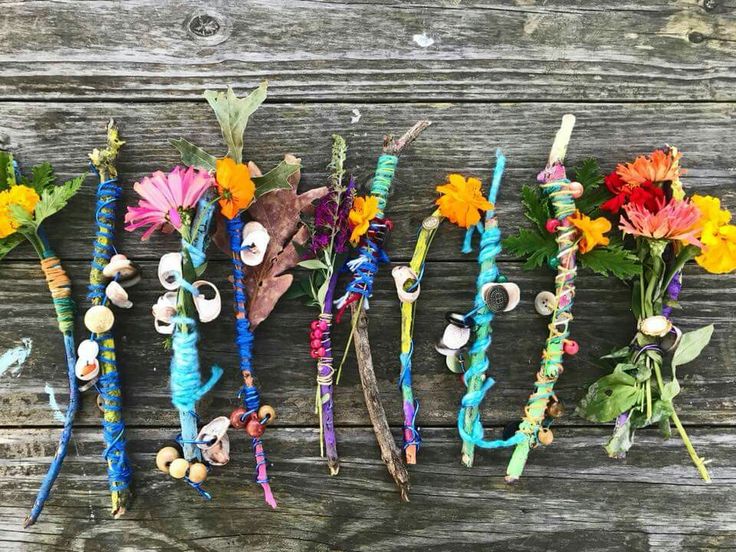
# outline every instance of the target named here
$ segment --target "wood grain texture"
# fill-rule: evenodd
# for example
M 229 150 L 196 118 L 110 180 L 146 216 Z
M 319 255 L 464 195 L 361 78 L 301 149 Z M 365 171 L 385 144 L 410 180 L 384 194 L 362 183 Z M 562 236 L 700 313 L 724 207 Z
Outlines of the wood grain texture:
M 570 165 L 595 155 L 607 171 L 617 163 L 667 143 L 676 145 L 685 153 L 686 185 L 690 190 L 719 195 L 728 207 L 736 208 L 733 157 L 725 144 L 736 143 L 736 103 L 681 104 L 570 104 L 562 103 L 361 105 L 361 121 L 351 124 L 351 104 L 266 104 L 250 119 L 244 151 L 265 168 L 272 168 L 287 151 L 303 158 L 302 189 L 324 185 L 333 132 L 342 133 L 349 145 L 347 166 L 363 186 L 369 184 L 376 166 L 376 153 L 386 132 L 401 132 L 422 117 L 434 122 L 400 159 L 387 216 L 397 222 L 388 246 L 393 259 L 409 261 L 420 223 L 434 209 L 435 186 L 442 183 L 449 172 L 458 171 L 490 180 L 496 147 L 502 147 L 508 160 L 497 209 L 502 232 L 508 233 L 526 223 L 522 215 L 519 196 L 522 184 L 532 184 L 544 164 L 562 114 L 572 111 L 578 118 L 569 151 Z M 101 143 L 108 117 L 115 117 L 128 144 L 121 151 L 119 168 L 126 206 L 138 201 L 131 184 L 153 170 L 169 168 L 179 160 L 169 141 L 184 136 L 216 155 L 226 152 L 213 114 L 204 101 L 173 103 L 0 103 L 0 147 L 12 149 L 25 167 L 48 159 L 64 179 L 87 171 L 86 153 Z M 90 178 L 67 210 L 50 220 L 48 228 L 61 259 L 89 259 L 93 234 L 94 179 Z M 157 259 L 171 247 L 171 241 L 157 237 L 141 244 L 140 233 L 120 232 L 116 240 L 121 250 L 138 259 Z M 473 260 L 460 252 L 462 232 L 448 223 L 441 228 L 428 256 L 430 260 Z M 11 258 L 32 258 L 33 251 L 26 247 L 11 253 Z
M 560 429 L 560 443 L 537 452 L 520 484 L 510 487 L 502 481 L 507 450 L 482 454 L 473 470 L 461 467 L 457 461 L 457 438 L 453 429 L 429 429 L 420 464 L 412 467 L 412 502 L 402 504 L 382 463 L 370 428 L 356 428 L 341 431 L 341 472 L 330 478 L 318 456 L 318 431 L 314 428 L 277 429 L 268 434 L 274 489 L 279 497 L 279 509 L 264 511 L 257 486 L 251 482 L 252 462 L 244 436 L 234 435 L 232 463 L 214 471 L 205 485 L 215 498 L 205 503 L 185 483 L 173 481 L 155 469 L 155 449 L 171 435 L 171 429 L 136 429 L 130 431 L 132 459 L 135 470 L 136 501 L 126 517 L 113 523 L 107 519 L 104 469 L 98 457 L 101 445 L 97 432 L 78 429 L 60 481 L 47 506 L 45 522 L 23 532 L 18 522 L 52 453 L 56 431 L 45 429 L 4 431 L 0 436 L 0 519 L 2 550 L 157 550 L 212 551 L 254 549 L 265 551 L 307 550 L 495 550 L 676 551 L 730 550 L 736 538 L 736 525 L 729 505 L 736 490 L 736 465 L 732 451 L 735 429 L 692 430 L 693 441 L 712 461 L 714 485 L 704 485 L 684 459 L 686 455 L 677 439 L 665 443 L 653 432 L 639 432 L 637 446 L 625 463 L 608 459 L 600 446 L 606 432 L 596 429 Z
M 274 97 L 287 100 L 396 101 L 451 99 L 496 100 L 587 99 L 598 101 L 618 99 L 719 100 L 734 99 L 734 61 L 736 30 L 732 1 L 666 0 L 607 2 L 600 0 L 506 1 L 421 0 L 380 2 L 321 0 L 269 0 L 197 2 L 193 0 L 64 1 L 2 1 L 3 24 L 0 28 L 0 98 L 193 98 L 211 86 L 253 87 L 263 77 L 272 81 Z

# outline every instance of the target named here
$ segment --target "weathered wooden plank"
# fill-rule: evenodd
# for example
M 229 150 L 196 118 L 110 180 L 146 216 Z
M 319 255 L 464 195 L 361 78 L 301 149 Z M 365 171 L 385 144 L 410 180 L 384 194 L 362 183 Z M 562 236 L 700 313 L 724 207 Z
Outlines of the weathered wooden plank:
M 4 550 L 222 550 L 226 549 L 291 550 L 532 550 L 584 550 L 588 551 L 729 549 L 736 538 L 736 525 L 729 505 L 736 490 L 736 466 L 732 452 L 734 429 L 693 430 L 696 445 L 710 459 L 715 483 L 709 486 L 699 480 L 678 440 L 663 441 L 653 432 L 641 432 L 627 462 L 609 460 L 599 445 L 604 432 L 590 429 L 560 429 L 560 442 L 536 453 L 519 485 L 509 487 L 501 479 L 508 451 L 484 452 L 473 470 L 460 466 L 456 434 L 450 429 L 428 429 L 420 463 L 412 468 L 412 502 L 400 503 L 381 462 L 369 428 L 343 430 L 341 445 L 342 468 L 338 477 L 330 477 L 316 454 L 318 437 L 316 429 L 276 429 L 269 432 L 272 484 L 281 504 L 276 511 L 264 511 L 257 487 L 249 481 L 252 469 L 248 445 L 242 435 L 232 434 L 232 464 L 214 470 L 206 486 L 215 499 L 205 503 L 185 484 L 171 480 L 154 467 L 155 452 L 170 435 L 170 429 L 131 430 L 130 445 L 135 472 L 136 501 L 123 519 L 114 522 L 109 518 L 104 470 L 99 458 L 100 436 L 92 430 L 78 430 L 62 475 L 39 524 L 24 532 L 19 525 L 53 451 L 56 431 L 45 429 L 4 431 L 0 437 L 0 523 Z
M 0 378 L 0 426 L 55 425 L 45 387 L 47 383 L 55 390 L 59 403 L 65 407 L 65 378 L 48 295 L 39 270 L 30 263 L 0 263 L 0 352 L 17 345 L 24 336 L 33 339 L 33 353 L 17 377 L 8 373 Z M 693 267 L 687 271 L 682 299 L 684 328 L 690 329 L 712 322 L 717 325 L 713 340 L 700 359 L 681 368 L 683 392 L 676 400 L 688 424 L 736 424 L 736 404 L 731 393 L 736 379 L 732 369 L 736 328 L 732 306 L 736 300 L 736 276 L 712 276 Z M 444 312 L 453 309 L 470 309 L 477 270 L 473 264 L 433 262 L 427 268 L 417 312 L 415 335 L 414 386 L 421 405 L 420 426 L 453 426 L 463 387 L 432 347 L 444 324 Z M 135 305 L 130 311 L 118 311 L 118 353 L 123 379 L 126 421 L 134 425 L 175 425 L 177 420 L 168 395 L 169 353 L 161 347 L 161 337 L 153 331 L 150 307 L 162 290 L 155 275 L 156 263 L 144 262 L 144 281 L 130 292 Z M 516 310 L 495 320 L 490 373 L 498 382 L 489 395 L 483 414 L 488 425 L 498 425 L 519 417 L 531 387 L 546 332 L 546 319 L 535 314 L 532 301 L 539 290 L 551 288 L 553 275 L 547 271 L 528 273 L 521 271 L 517 263 L 504 263 L 502 270 L 522 287 L 522 301 Z M 256 333 L 255 360 L 264 398 L 279 411 L 279 426 L 314 425 L 314 365 L 308 354 L 308 326 L 314 311 L 294 302 L 282 302 Z M 570 409 L 583 395 L 585 386 L 604 373 L 596 359 L 630 340 L 634 328 L 625 287 L 615 282 L 587 274 L 579 277 L 573 334 L 582 347 L 580 353 L 568 361 L 557 392 Z M 380 272 L 371 306 L 371 331 L 375 369 L 391 425 L 401 425 L 401 399 L 398 391 L 400 315 L 390 271 L 388 266 Z M 211 262 L 206 274 L 224 293 L 223 315 L 216 322 L 202 326 L 203 371 L 216 362 L 225 368 L 225 376 L 201 404 L 201 413 L 206 418 L 229 412 L 236 404 L 235 394 L 239 386 L 231 315 L 231 296 L 226 279 L 230 269 L 227 262 Z M 368 419 L 352 355 L 335 395 L 337 425 L 365 425 Z M 92 393 L 85 395 L 78 423 L 97 426 L 99 415 Z M 69 263 L 68 269 L 75 282 L 84 282 L 86 264 Z M 340 352 L 345 341 L 349 322 L 341 324 L 334 340 Z M 567 415 L 562 424 L 581 424 L 581 420 Z M 84 292 L 83 286 L 76 286 L 77 297 Z
M 509 162 L 498 205 L 499 221 L 505 233 L 524 223 L 518 196 L 522 184 L 532 183 L 545 160 L 561 115 L 571 110 L 579 117 L 568 154 L 572 163 L 597 155 L 608 171 L 618 162 L 666 143 L 677 144 L 685 154 L 688 188 L 722 196 L 726 205 L 736 209 L 732 155 L 725 144 L 736 142 L 736 104 L 575 104 L 537 103 L 533 104 L 462 104 L 360 105 L 361 121 L 351 124 L 351 105 L 337 104 L 304 105 L 300 104 L 266 105 L 252 118 L 246 141 L 246 155 L 270 167 L 288 150 L 302 157 L 304 166 L 303 187 L 314 187 L 323 184 L 331 147 L 330 134 L 341 132 L 350 145 L 348 166 L 363 184 L 371 179 L 384 131 L 403 131 L 421 117 L 435 122 L 401 159 L 389 214 L 396 224 L 389 250 L 395 259 L 409 259 L 421 220 L 433 211 L 434 188 L 453 170 L 490 178 L 495 148 L 503 147 Z M 0 103 L 0 147 L 12 149 L 26 166 L 49 159 L 64 178 L 86 171 L 86 153 L 101 142 L 107 118 L 114 115 L 128 144 L 121 153 L 120 170 L 127 205 L 137 201 L 131 183 L 157 168 L 169 168 L 178 158 L 168 140 L 185 135 L 212 152 L 223 154 L 222 139 L 210 108 L 203 102 L 127 104 L 119 103 L 13 103 Z M 49 230 L 60 257 L 68 259 L 86 259 L 90 255 L 93 232 L 94 183 L 92 177 L 68 209 L 50 221 Z M 140 233 L 120 232 L 118 243 L 123 252 L 140 259 L 159 258 L 174 242 L 157 236 L 146 243 L 139 242 Z M 471 257 L 460 253 L 462 231 L 447 225 L 434 241 L 429 259 L 470 261 Z M 28 247 L 12 253 L 12 258 L 29 258 L 34 254 Z
M 556 99 L 734 99 L 734 6 L 727 2 L 689 0 L 636 2 L 570 1 L 465 2 L 460 0 L 398 2 L 287 0 L 216 1 L 206 4 L 192 0 L 67 1 L 2 2 L 4 24 L 0 30 L 0 98 L 194 98 L 206 87 L 229 84 L 249 88 L 265 77 L 271 80 L 275 97 L 291 100 L 394 100 L 481 99 L 485 100 Z

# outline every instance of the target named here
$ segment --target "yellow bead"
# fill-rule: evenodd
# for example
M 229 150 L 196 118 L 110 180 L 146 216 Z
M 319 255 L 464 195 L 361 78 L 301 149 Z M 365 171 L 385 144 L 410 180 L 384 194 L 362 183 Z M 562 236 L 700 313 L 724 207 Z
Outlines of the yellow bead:
M 266 419 L 265 424 L 269 424 L 269 423 L 273 422 L 276 416 L 274 408 L 269 405 L 264 405 L 259 408 L 258 413 L 258 421 Z
M 176 479 L 180 479 L 184 478 L 190 466 L 189 462 L 182 458 L 177 458 L 172 461 L 169 467 L 169 475 Z
M 202 463 L 193 463 L 189 468 L 189 472 L 188 477 L 191 482 L 196 483 L 201 483 L 205 481 L 207 477 L 208 473 L 206 465 Z
M 179 458 L 179 451 L 173 447 L 169 446 L 163 448 L 158 451 L 156 458 L 156 464 L 159 470 L 165 473 L 169 473 L 170 467 L 173 461 Z
M 84 319 L 85 326 L 90 332 L 98 334 L 104 333 L 110 330 L 114 323 L 114 314 L 108 307 L 101 305 L 97 305 L 90 308 L 86 313 Z
M 551 430 L 545 428 L 539 429 L 538 436 L 537 436 L 539 443 L 545 446 L 550 445 L 553 441 L 553 434 Z

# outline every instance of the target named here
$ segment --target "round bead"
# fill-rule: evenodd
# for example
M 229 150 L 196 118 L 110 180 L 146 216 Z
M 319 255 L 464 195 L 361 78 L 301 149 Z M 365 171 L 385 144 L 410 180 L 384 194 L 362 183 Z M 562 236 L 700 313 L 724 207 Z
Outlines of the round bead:
M 245 408 L 239 407 L 232 412 L 230 416 L 230 424 L 233 428 L 237 429 L 241 429 L 245 427 L 246 422 L 243 418 L 246 412 L 247 412 Z
M 310 346 L 314 349 L 316 350 L 320 348 L 321 346 L 321 342 L 319 339 L 315 339 L 310 342 Z
M 324 320 L 319 320 L 318 325 L 319 329 L 323 331 L 326 331 L 328 328 L 328 323 Z
M 310 327 L 312 330 L 316 330 L 319 326 L 319 321 L 317 320 L 315 320 L 311 322 Z
M 198 484 L 203 482 L 206 480 L 208 473 L 207 466 L 202 463 L 198 462 L 190 465 L 189 468 L 188 479 L 193 483 Z
M 323 331 L 320 329 L 316 329 L 313 333 L 312 337 L 315 339 L 321 339 L 323 335 Z
M 551 292 L 547 291 L 538 292 L 534 302 L 534 306 L 537 313 L 543 316 L 549 316 L 554 312 L 556 301 L 555 295 Z
M 541 428 L 538 433 L 537 438 L 540 444 L 544 446 L 550 445 L 553 441 L 553 435 L 552 431 L 546 428 Z
M 559 401 L 553 401 L 548 407 L 547 413 L 548 413 L 550 417 L 559 418 L 563 416 L 564 412 L 564 405 Z
M 551 257 L 548 262 L 549 267 L 553 269 L 557 269 L 559 266 L 559 259 L 556 257 Z
M 496 279 L 496 282 L 499 283 L 504 283 L 508 282 L 508 278 L 505 275 L 499 274 Z
M 577 199 L 582 196 L 584 192 L 584 188 L 581 183 L 577 182 L 572 182 L 567 186 L 573 198 Z
M 321 347 L 315 351 L 318 357 L 322 357 L 325 356 L 326 351 L 325 350 L 323 347 Z
M 563 343 L 563 349 L 566 354 L 571 355 L 576 355 L 579 350 L 579 346 L 577 342 L 573 340 L 565 340 Z
M 170 463 L 168 471 L 169 475 L 176 479 L 180 479 L 184 478 L 190 466 L 190 464 L 186 459 L 182 458 L 176 458 Z
M 560 221 L 557 219 L 548 219 L 545 224 L 545 228 L 549 233 L 553 233 L 557 230 L 560 225 Z
M 259 408 L 258 413 L 258 419 L 265 422 L 263 423 L 267 425 L 272 422 L 273 422 L 276 416 L 275 410 L 272 406 L 268 405 L 264 405 Z
M 310 355 L 313 359 L 317 359 L 319 356 L 315 350 L 313 348 L 310 352 Z
M 262 436 L 265 430 L 265 425 L 261 424 L 259 420 L 251 418 L 247 422 L 245 430 L 248 435 L 253 438 L 258 438 Z
M 90 308 L 86 313 L 84 319 L 85 326 L 90 332 L 98 334 L 107 332 L 111 329 L 114 323 L 114 314 L 108 307 L 101 305 L 97 305 Z
M 167 446 L 159 450 L 156 456 L 156 464 L 159 470 L 165 473 L 169 473 L 172 462 L 180 457 L 179 451 L 175 448 L 171 446 Z

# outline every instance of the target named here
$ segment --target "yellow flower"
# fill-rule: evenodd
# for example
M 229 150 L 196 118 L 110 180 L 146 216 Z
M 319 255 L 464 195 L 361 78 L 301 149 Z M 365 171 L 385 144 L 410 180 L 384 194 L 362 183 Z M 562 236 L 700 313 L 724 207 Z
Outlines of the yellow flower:
M 40 198 L 34 189 L 24 185 L 15 185 L 8 189 L 0 192 L 0 238 L 4 238 L 14 233 L 19 226 L 18 222 L 12 217 L 11 205 L 17 205 L 30 214 L 32 213 Z
M 594 220 L 576 210 L 574 214 L 568 217 L 568 221 L 579 230 L 582 234 L 579 247 L 582 254 L 586 253 L 594 248 L 598 245 L 608 245 L 609 239 L 603 235 L 611 229 L 611 222 L 604 217 L 600 217 Z
M 449 174 L 448 183 L 436 187 L 436 191 L 442 195 L 436 201 L 441 214 L 452 222 L 463 228 L 467 228 L 476 224 L 480 221 L 480 211 L 493 210 L 493 205 L 483 197 L 481 189 L 481 180 L 471 177 L 466 179 L 461 174 Z
M 701 217 L 700 221 L 702 225 L 712 223 L 718 226 L 729 223 L 731 219 L 731 215 L 729 211 L 721 208 L 720 199 L 710 196 L 701 196 L 696 194 L 692 196 L 691 200 L 698 208 L 701 213 Z
M 365 197 L 356 197 L 349 213 L 349 221 L 352 231 L 350 241 L 353 245 L 357 245 L 361 237 L 367 233 L 371 220 L 378 214 L 378 198 L 374 196 L 369 196 Z
M 700 223 L 703 228 L 700 238 L 702 245 L 701 254 L 695 259 L 698 264 L 710 273 L 726 273 L 736 270 L 736 226 L 729 224 L 732 214 L 727 210 L 721 208 L 720 199 L 709 196 L 692 195 L 692 202 L 697 206 L 701 213 Z
M 216 182 L 221 197 L 219 203 L 223 215 L 228 219 L 232 219 L 238 215 L 240 211 L 248 208 L 254 199 L 255 187 L 248 168 L 245 164 L 237 163 L 231 158 L 216 159 Z

